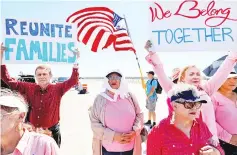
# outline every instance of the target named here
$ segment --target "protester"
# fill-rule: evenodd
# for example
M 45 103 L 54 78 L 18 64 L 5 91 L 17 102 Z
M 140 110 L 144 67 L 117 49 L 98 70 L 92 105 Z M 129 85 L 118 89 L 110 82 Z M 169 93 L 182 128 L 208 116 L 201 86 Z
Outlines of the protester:
M 147 71 L 148 76 L 148 80 L 149 79 L 146 84 L 146 96 L 147 94 L 146 101 L 146 107 L 148 110 L 148 120 L 145 124 L 145 125 L 149 125 L 151 126 L 150 128 L 154 127 L 156 124 L 156 111 L 155 113 L 156 107 L 156 103 L 158 99 L 156 92 L 156 90 L 154 89 L 156 89 L 158 84 L 157 80 L 154 79 L 154 73 L 153 71 L 149 71 L 148 73 Z M 150 122 L 153 121 L 153 124 Z
M 233 91 L 237 86 L 237 76 L 236 72 L 231 72 L 231 74 L 229 74 L 228 78 L 225 82 L 216 93 L 212 96 L 212 100 L 214 105 L 215 110 L 216 122 L 217 126 L 218 136 L 220 140 L 220 143 L 225 152 L 226 155 L 237 155 L 237 94 Z
M 171 102 L 173 109 L 173 114 L 162 120 L 159 125 L 154 127 L 148 136 L 147 145 L 147 155 L 209 155 L 220 155 L 224 153 L 220 146 L 214 147 L 210 140 L 212 137 L 212 135 L 205 123 L 200 119 L 196 118 L 200 111 L 201 105 L 207 103 L 207 101 L 200 98 L 199 92 L 196 87 L 188 84 L 178 84 L 169 91 L 168 95 L 171 100 Z
M 208 104 L 203 105 L 201 110 L 201 114 L 200 116 L 202 119 L 207 125 L 213 136 L 213 139 L 216 146 L 219 142 L 217 134 L 217 129 L 215 121 L 215 116 L 213 104 L 212 104 L 210 96 L 212 96 L 220 87 L 224 82 L 236 63 L 237 57 L 237 52 L 231 52 L 225 60 L 214 76 L 204 84 L 202 83 L 200 70 L 195 66 L 188 66 L 183 69 L 180 73 L 179 80 L 179 82 L 191 84 L 197 87 L 201 94 L 202 94 L 202 98 L 206 98 L 208 102 Z M 174 84 L 166 75 L 163 68 L 163 65 L 160 60 L 158 56 L 154 51 L 150 51 L 150 47 L 153 45 L 148 41 L 145 46 L 145 49 L 150 53 L 146 56 L 146 60 L 153 66 L 154 71 L 157 75 L 159 82 L 163 89 L 167 92 L 172 88 Z
M 78 94 L 86 94 L 87 92 L 87 88 L 83 88 L 83 87 L 82 83 L 78 81 L 78 86 L 77 84 L 76 90 L 78 90 Z
M 59 155 L 59 148 L 56 143 L 51 137 L 41 134 L 34 132 L 30 132 L 27 130 L 25 130 L 23 125 L 26 115 L 28 108 L 26 103 L 22 96 L 7 89 L 1 89 L 0 103 L 1 115 L 1 124 L 0 122 L 1 130 L 1 155 L 9 155 L 7 154 L 16 155 Z
M 72 73 L 71 78 L 64 82 L 55 84 L 50 84 L 50 80 L 52 77 L 52 72 L 50 67 L 46 65 L 39 65 L 35 70 L 35 75 L 37 83 L 31 83 L 18 81 L 10 77 L 6 65 L 2 65 L 3 54 L 5 50 L 2 43 L 1 48 L 1 78 L 6 84 L 10 86 L 10 89 L 17 91 L 25 97 L 29 105 L 29 121 L 34 127 L 47 129 L 51 131 L 53 137 L 60 147 L 61 142 L 60 123 L 59 125 L 60 117 L 60 104 L 62 96 L 72 87 L 78 82 L 78 64 L 74 64 Z M 79 51 L 73 54 L 76 54 L 78 60 Z
M 140 133 L 143 127 L 143 113 L 142 113 L 137 100 L 135 96 L 128 91 L 128 86 L 122 74 L 119 70 L 114 70 L 106 74 L 102 92 L 96 98 L 93 105 L 90 109 L 89 113 L 93 135 L 93 155 L 141 155 L 141 138 Z

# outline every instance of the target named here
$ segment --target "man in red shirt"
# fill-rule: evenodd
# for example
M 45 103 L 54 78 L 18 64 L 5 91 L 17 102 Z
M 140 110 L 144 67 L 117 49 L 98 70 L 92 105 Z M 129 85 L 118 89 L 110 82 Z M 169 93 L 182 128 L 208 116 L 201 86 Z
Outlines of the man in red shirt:
M 153 129 L 148 136 L 147 145 L 147 155 L 225 155 L 222 149 L 219 145 L 215 147 L 211 140 L 212 135 L 205 123 L 201 119 L 195 118 L 199 115 L 200 109 L 203 103 L 207 103 L 207 101 L 200 99 L 197 88 L 191 85 L 185 84 L 176 84 L 169 93 L 169 95 L 173 109 L 173 114 L 161 121 L 159 125 L 153 128 Z
M 5 48 L 2 43 L 1 48 L 1 57 L 0 61 L 1 65 L 1 78 L 8 86 L 9 84 L 10 89 L 15 90 L 22 94 L 25 98 L 28 103 L 30 111 L 29 114 L 29 121 L 34 127 L 38 128 L 42 128 L 51 131 L 53 137 L 60 147 L 61 141 L 61 137 L 59 121 L 60 119 L 60 104 L 62 96 L 72 87 L 78 83 L 79 74 L 78 73 L 78 64 L 74 64 L 72 74 L 70 78 L 66 81 L 62 83 L 54 84 L 50 84 L 50 80 L 52 76 L 51 68 L 46 65 L 42 65 L 38 66 L 35 70 L 35 76 L 37 83 L 31 83 L 18 81 L 12 78 L 11 78 L 5 65 L 2 64 L 3 55 Z M 79 57 L 79 51 L 75 53 L 78 60 Z

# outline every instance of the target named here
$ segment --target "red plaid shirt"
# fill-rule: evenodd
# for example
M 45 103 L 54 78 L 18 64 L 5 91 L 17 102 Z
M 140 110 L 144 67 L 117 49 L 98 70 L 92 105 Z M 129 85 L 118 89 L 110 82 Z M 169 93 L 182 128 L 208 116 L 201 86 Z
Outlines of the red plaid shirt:
M 16 90 L 24 96 L 31 108 L 30 115 L 30 123 L 31 123 L 36 127 L 42 127 L 47 128 L 51 127 L 55 125 L 59 122 L 60 118 L 59 112 L 60 110 L 60 104 L 62 96 L 72 87 L 77 84 L 78 80 L 78 69 L 73 69 L 72 75 L 71 75 L 70 79 L 62 83 L 54 84 L 49 84 L 46 89 L 47 90 L 42 91 L 40 87 L 40 86 L 35 83 L 21 82 L 14 79 L 10 77 L 10 76 L 5 65 L 1 65 L 1 78 L 5 83 L 9 85 L 12 90 Z
M 170 124 L 171 117 L 165 118 L 167 119 L 162 120 L 158 126 L 154 127 L 148 137 L 147 144 L 147 155 L 199 155 L 199 150 L 203 147 L 207 145 L 212 145 L 208 143 L 212 135 L 207 127 L 205 123 L 204 123 L 199 119 L 195 120 L 190 132 L 190 138 L 187 137 L 182 131 L 177 128 L 172 124 Z M 219 145 L 217 148 L 221 153 L 223 155 L 225 154 Z

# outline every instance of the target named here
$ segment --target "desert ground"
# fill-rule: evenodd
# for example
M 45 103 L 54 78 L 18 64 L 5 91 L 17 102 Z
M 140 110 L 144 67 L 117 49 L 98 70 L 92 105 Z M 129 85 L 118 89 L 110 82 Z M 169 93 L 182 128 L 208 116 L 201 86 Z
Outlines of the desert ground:
M 75 89 L 72 89 L 65 94 L 62 99 L 60 110 L 61 111 L 60 118 L 61 130 L 62 138 L 62 142 L 60 150 L 62 155 L 92 155 L 92 133 L 90 125 L 90 122 L 88 114 L 88 108 L 92 105 L 94 100 L 96 96 L 101 90 L 103 82 L 102 80 L 87 80 L 83 79 L 82 82 L 88 84 L 88 89 L 89 93 L 84 95 L 79 95 Z M 128 80 L 129 86 L 130 91 L 135 94 L 138 99 L 140 106 L 144 113 L 145 122 L 147 119 L 147 112 L 145 106 L 145 93 L 143 89 L 139 80 Z M 156 113 L 157 111 L 157 121 L 159 121 L 163 118 L 167 116 L 168 112 L 166 101 L 166 94 L 162 93 L 164 94 L 159 95 L 159 100 L 158 98 Z M 145 155 L 146 146 L 144 142 L 143 147 L 143 151 Z

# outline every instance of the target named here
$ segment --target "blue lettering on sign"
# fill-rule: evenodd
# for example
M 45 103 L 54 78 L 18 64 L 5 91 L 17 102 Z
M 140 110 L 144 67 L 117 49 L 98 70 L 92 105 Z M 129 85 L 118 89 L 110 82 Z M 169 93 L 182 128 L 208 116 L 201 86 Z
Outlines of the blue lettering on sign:
M 18 35 L 37 36 L 41 36 L 53 38 L 57 37 L 62 38 L 72 38 L 72 34 L 71 29 L 72 31 L 72 27 L 71 25 L 55 24 L 39 22 L 32 22 L 22 21 L 18 21 L 15 19 L 5 19 L 6 33 L 6 35 Z
M 38 54 L 38 59 L 41 59 L 42 61 L 43 56 L 40 45 L 40 42 L 38 41 L 31 41 L 30 46 L 30 60 L 34 60 L 34 55 L 35 53 Z
M 6 35 L 11 35 L 11 31 L 13 31 L 15 35 L 19 35 L 18 34 L 15 29 L 14 26 L 18 25 L 17 24 L 17 20 L 13 19 L 6 19 Z
M 76 55 L 73 55 L 71 58 L 69 55 L 68 59 L 68 63 L 74 63 L 76 59 Z M 73 42 L 72 42 L 68 44 L 68 48 L 70 52 L 74 52 L 73 47 L 74 49 L 74 45 L 75 46 Z
M 24 39 L 19 39 L 17 49 L 16 56 L 16 60 L 22 60 L 22 53 L 24 57 L 23 60 L 30 60 L 29 56 L 28 55 L 26 47 L 26 43 Z
M 5 56 L 5 60 L 10 60 L 10 53 L 13 52 L 13 47 L 12 49 L 10 45 L 13 45 L 11 44 L 15 45 L 16 43 L 16 39 L 14 38 L 6 38 L 5 41 L 5 46 L 7 47 L 5 53 L 4 51 Z
M 61 53 L 62 51 L 61 58 L 61 62 L 67 62 L 67 59 L 65 58 L 66 54 L 65 55 L 66 45 L 65 44 L 61 44 L 62 46 L 62 48 Z
M 221 42 L 230 41 L 234 42 L 234 40 L 232 30 L 231 28 L 178 28 L 174 30 L 169 29 L 165 30 L 156 30 L 152 31 L 153 34 L 157 36 L 157 43 L 158 45 L 165 44 L 183 44 L 199 42 Z
M 20 21 L 16 19 L 7 18 L 5 21 L 5 41 L 4 45 L 8 48 L 4 54 L 4 60 L 9 60 L 13 59 L 19 61 L 24 62 L 24 60 L 34 61 L 36 60 L 49 63 L 52 62 L 61 62 L 74 63 L 76 59 L 76 55 L 72 56 L 67 55 L 67 53 L 72 52 L 75 46 L 74 42 L 72 42 L 73 34 L 71 25 L 58 24 L 58 23 L 54 24 L 50 23 L 36 22 Z M 60 43 L 57 39 L 54 43 L 51 38 L 60 38 Z M 37 39 L 27 40 L 25 39 L 30 37 L 35 38 L 37 37 Z M 70 38 L 70 41 L 66 40 Z M 76 42 L 76 37 L 75 40 Z
M 42 45 L 43 43 L 43 57 L 42 61 L 44 62 L 48 62 L 48 46 L 47 42 L 43 42 Z

